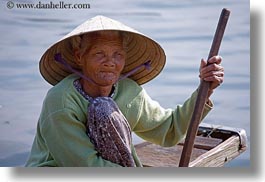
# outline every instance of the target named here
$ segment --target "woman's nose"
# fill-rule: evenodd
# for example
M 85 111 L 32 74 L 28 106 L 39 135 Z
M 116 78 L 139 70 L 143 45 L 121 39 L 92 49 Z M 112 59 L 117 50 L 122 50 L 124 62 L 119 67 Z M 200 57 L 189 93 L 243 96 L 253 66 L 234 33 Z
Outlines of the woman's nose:
M 112 56 L 107 56 L 106 59 L 105 63 L 104 61 L 104 66 L 110 67 L 114 67 L 115 66 L 114 59 Z

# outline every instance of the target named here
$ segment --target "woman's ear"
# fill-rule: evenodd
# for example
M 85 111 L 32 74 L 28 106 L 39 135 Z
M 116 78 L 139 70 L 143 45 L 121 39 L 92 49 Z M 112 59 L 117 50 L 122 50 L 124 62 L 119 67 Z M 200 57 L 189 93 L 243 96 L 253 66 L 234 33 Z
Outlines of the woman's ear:
M 82 63 L 81 54 L 79 50 L 75 49 L 74 52 L 75 61 L 78 66 L 82 66 Z

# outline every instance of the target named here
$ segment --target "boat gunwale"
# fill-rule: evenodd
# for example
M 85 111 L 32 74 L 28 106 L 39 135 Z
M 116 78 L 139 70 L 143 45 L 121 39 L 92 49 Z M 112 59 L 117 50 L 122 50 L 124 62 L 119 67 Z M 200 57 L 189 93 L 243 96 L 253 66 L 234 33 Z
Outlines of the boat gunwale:
M 247 146 L 247 135 L 245 130 L 241 128 L 228 127 L 228 126 L 217 125 L 205 123 L 201 123 L 199 127 L 198 131 L 207 130 L 216 132 L 225 133 L 232 135 L 236 135 L 240 137 L 239 138 L 240 144 L 239 143 L 240 148 L 246 148 Z

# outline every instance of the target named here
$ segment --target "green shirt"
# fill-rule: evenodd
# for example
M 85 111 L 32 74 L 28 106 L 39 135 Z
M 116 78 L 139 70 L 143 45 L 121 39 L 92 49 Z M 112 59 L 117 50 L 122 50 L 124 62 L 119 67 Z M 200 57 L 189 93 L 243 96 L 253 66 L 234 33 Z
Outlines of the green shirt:
M 86 133 L 87 110 L 89 103 L 76 89 L 73 84 L 74 80 L 80 78 L 75 75 L 70 75 L 64 79 L 59 83 L 49 90 L 43 104 L 43 106 L 37 126 L 37 130 L 29 158 L 26 165 L 30 167 L 41 166 L 69 166 L 114 167 L 118 167 L 119 165 L 103 159 L 98 154 Z M 184 138 L 193 110 L 197 94 L 196 90 L 192 95 L 183 105 L 179 105 L 174 109 L 164 109 L 156 102 L 152 100 L 147 94 L 144 89 L 131 79 L 125 79 L 118 82 L 116 88 L 113 98 L 128 121 L 133 132 L 144 140 L 163 146 L 167 147 L 175 145 Z M 134 146 L 132 146 L 132 152 L 137 166 L 142 166 L 140 161 L 136 153 Z M 212 106 L 205 105 L 203 117 L 209 112 Z

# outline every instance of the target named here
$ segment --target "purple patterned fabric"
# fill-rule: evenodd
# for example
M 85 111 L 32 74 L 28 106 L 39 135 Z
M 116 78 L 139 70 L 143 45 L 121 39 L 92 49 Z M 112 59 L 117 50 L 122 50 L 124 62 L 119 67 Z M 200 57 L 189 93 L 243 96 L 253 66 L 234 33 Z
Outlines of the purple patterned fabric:
M 95 146 L 95 148 L 100 154 L 103 158 L 110 161 L 118 164 L 125 167 L 135 167 L 134 160 L 131 153 L 131 145 L 132 143 L 131 130 L 127 120 L 126 119 L 119 109 L 117 105 L 112 98 L 108 97 L 98 97 L 93 100 L 88 109 L 89 116 L 87 122 L 88 135 Z
M 135 167 L 136 165 L 132 156 L 131 149 L 132 141 L 131 130 L 127 120 L 121 112 L 118 107 L 114 100 L 110 97 L 101 97 L 93 98 L 87 95 L 83 90 L 79 80 L 76 80 L 74 83 L 75 88 L 77 89 L 79 93 L 85 97 L 90 103 L 88 107 L 87 129 L 87 133 L 91 141 L 94 145 L 95 149 L 102 158 L 118 164 L 125 167 Z M 114 95 L 115 89 L 113 93 Z

